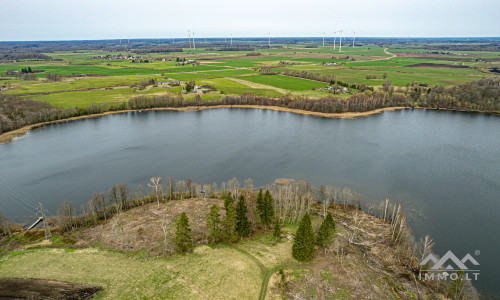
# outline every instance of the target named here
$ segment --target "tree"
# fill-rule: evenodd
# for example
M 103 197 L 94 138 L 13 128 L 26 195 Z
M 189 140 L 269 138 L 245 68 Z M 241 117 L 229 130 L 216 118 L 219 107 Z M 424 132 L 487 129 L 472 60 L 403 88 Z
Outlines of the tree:
M 308 213 L 305 213 L 300 222 L 298 227 L 292 248 L 292 256 L 296 259 L 300 261 L 308 261 L 312 259 L 314 255 L 314 235 L 313 231 L 310 217 Z
M 189 226 L 189 220 L 185 212 L 183 212 L 176 221 L 176 225 L 175 240 L 177 246 L 181 252 L 184 252 L 192 248 L 191 230 Z
M 271 225 L 274 218 L 274 213 L 273 200 L 271 195 L 269 191 L 267 189 L 266 191 L 263 198 L 261 201 L 260 209 L 258 204 L 259 213 L 261 220 L 262 223 L 266 226 Z
M 220 207 L 219 207 L 215 204 L 211 206 L 210 211 L 207 215 L 207 227 L 209 232 L 208 235 L 208 242 L 212 244 L 219 242 L 221 238 L 222 231 L 221 227 L 221 223 L 219 211 L 220 211 Z
M 0 213 L 0 231 L 1 235 L 3 235 L 10 236 L 11 234 L 10 224 L 6 216 Z
M 323 221 L 318 232 L 316 240 L 316 244 L 321 247 L 326 247 L 329 243 L 335 231 L 335 224 L 332 215 L 328 212 L 327 216 L 326 217 Z
M 236 207 L 236 230 L 241 238 L 249 235 L 250 233 L 250 222 L 248 218 L 247 213 L 248 209 L 245 203 L 244 195 L 240 195 L 239 200 Z
M 116 211 L 119 212 L 120 212 L 120 207 L 118 199 L 118 194 L 117 189 L 115 185 L 114 185 L 112 186 L 111 186 L 108 192 L 108 195 L 109 203 L 114 203 L 116 207 Z
M 257 207 L 258 215 L 261 216 L 261 215 L 264 210 L 264 203 L 263 192 L 262 188 L 261 188 L 258 193 L 256 203 L 257 203 Z
M 234 242 L 236 241 L 238 237 L 236 229 L 236 214 L 235 209 L 233 204 L 234 200 L 231 196 L 231 195 L 229 192 L 225 199 L 224 207 L 226 211 L 226 214 L 223 220 L 223 234 L 225 239 L 229 241 Z
M 164 235 L 164 239 L 165 255 L 168 255 L 168 237 L 170 225 L 170 223 L 166 217 L 163 217 L 160 222 L 160 227 L 162 230 Z
M 159 200 L 160 196 L 159 196 L 161 188 L 161 183 L 162 177 L 151 177 L 150 179 L 150 183 L 148 183 L 148 186 L 154 190 L 157 201 L 158 207 L 158 209 L 160 204 Z
M 277 240 L 280 240 L 281 238 L 281 223 L 279 219 L 277 218 L 275 222 L 274 230 L 273 235 Z
M 118 196 L 119 210 L 119 211 L 123 211 L 123 209 L 127 207 L 128 198 L 129 196 L 130 190 L 127 184 L 123 182 L 119 184 L 118 184 L 116 188 Z
M 449 289 L 449 296 L 453 299 L 464 299 L 464 279 L 465 275 L 463 271 L 459 268 L 457 272 L 456 273 L 456 279 L 452 280 L 451 281 Z
M 76 210 L 72 202 L 68 200 L 64 200 L 57 212 L 58 212 L 59 220 L 63 229 L 66 230 L 74 229 L 76 224 L 75 225 Z

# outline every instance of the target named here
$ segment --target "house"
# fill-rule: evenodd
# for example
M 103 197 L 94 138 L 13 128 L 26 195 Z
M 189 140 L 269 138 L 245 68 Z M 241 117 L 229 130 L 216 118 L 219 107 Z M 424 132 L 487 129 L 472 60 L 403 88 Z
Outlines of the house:
M 202 88 L 199 86 L 194 86 L 193 91 L 193 93 L 204 92 L 202 93 L 207 92 L 210 91 L 206 88 Z

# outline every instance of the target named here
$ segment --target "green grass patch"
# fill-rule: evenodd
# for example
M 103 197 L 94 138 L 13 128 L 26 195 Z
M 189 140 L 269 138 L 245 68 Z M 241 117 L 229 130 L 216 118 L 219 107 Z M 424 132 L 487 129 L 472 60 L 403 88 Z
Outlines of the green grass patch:
M 328 84 L 309 80 L 279 75 L 255 75 L 253 76 L 246 76 L 242 79 L 253 82 L 272 86 L 292 91 L 300 91 L 309 90 L 315 88 L 325 87 Z

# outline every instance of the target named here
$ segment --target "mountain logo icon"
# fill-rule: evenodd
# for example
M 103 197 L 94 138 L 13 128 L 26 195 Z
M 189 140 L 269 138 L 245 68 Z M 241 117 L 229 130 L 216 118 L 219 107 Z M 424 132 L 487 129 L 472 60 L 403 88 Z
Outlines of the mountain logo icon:
M 469 262 L 476 267 L 479 263 L 468 253 L 464 258 L 460 259 L 449 250 L 443 257 L 438 260 L 434 255 L 430 254 L 419 264 L 421 265 L 425 265 L 431 262 L 435 264 L 429 269 L 432 271 L 438 271 L 442 269 L 453 271 L 459 271 L 457 270 L 468 271 L 469 269 L 465 263 Z M 450 260 L 455 266 L 455 267 L 448 263 Z

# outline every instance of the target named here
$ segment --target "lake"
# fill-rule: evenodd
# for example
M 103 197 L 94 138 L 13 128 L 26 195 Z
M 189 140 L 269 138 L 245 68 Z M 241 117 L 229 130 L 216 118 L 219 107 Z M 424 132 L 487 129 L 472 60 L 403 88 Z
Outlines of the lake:
M 90 199 L 93 193 L 108 190 L 111 185 L 126 181 L 130 186 L 145 185 L 151 176 L 173 177 L 177 179 L 192 177 L 195 182 L 220 182 L 236 177 L 241 183 L 250 176 L 258 187 L 270 183 L 277 178 L 307 179 L 314 185 L 348 186 L 362 195 L 364 200 L 378 203 L 387 197 L 402 202 L 411 227 L 417 239 L 428 233 L 437 241 L 433 252 L 440 255 L 451 249 L 460 259 L 470 252 L 480 264 L 481 275 L 474 285 L 486 296 L 500 296 L 500 287 L 497 277 L 500 264 L 500 118 L 496 116 L 432 110 L 400 110 L 354 119 L 332 119 L 267 110 L 222 108 L 191 112 L 165 111 L 132 112 L 51 125 L 34 131 L 17 140 L 0 146 L 0 210 L 11 218 L 33 214 L 37 203 L 41 201 L 52 215 L 64 199 L 72 200 L 78 207 Z

